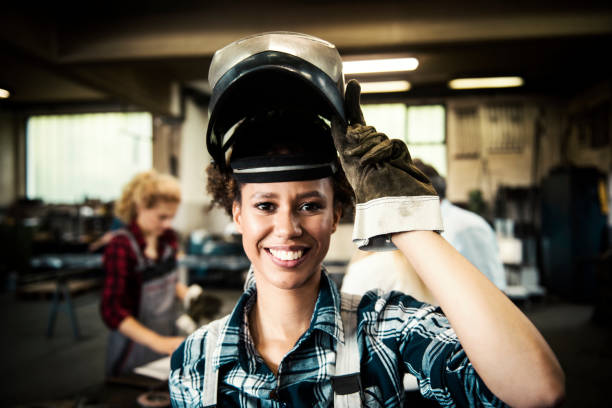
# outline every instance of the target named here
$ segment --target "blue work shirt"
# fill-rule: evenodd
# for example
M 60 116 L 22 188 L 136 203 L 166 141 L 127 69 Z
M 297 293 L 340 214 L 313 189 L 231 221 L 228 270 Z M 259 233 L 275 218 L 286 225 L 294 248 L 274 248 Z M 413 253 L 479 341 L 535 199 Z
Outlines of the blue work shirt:
M 486 220 L 477 214 L 463 209 L 452 204 L 448 199 L 443 199 L 440 208 L 444 226 L 444 230 L 441 235 L 458 251 L 501 290 L 505 291 L 507 287 L 505 272 L 499 253 L 499 249 L 495 233 Z

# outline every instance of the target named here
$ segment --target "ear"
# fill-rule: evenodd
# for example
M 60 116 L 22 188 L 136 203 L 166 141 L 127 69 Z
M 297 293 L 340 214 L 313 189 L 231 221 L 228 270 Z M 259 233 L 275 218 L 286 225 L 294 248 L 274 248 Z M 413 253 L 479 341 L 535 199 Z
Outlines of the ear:
M 232 216 L 234 223 L 236 226 L 237 231 L 242 234 L 243 233 L 241 223 L 241 205 L 238 201 L 234 201 L 232 205 Z
M 342 208 L 341 204 L 337 204 L 334 206 L 333 223 L 332 232 L 333 234 L 336 230 L 338 226 L 342 213 Z

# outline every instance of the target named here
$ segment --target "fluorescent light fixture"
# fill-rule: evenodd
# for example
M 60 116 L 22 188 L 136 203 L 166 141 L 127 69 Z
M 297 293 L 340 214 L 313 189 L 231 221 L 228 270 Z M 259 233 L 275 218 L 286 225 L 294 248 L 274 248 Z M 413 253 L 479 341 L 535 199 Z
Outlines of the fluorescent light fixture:
M 449 81 L 448 86 L 452 89 L 468 89 L 491 88 L 500 88 L 519 87 L 524 84 L 523 78 L 516 76 L 509 76 L 507 77 L 494 77 L 472 78 L 460 78 Z
M 0 88 L 0 99 L 4 99 L 9 98 L 10 94 L 10 92 L 8 90 Z
M 403 80 L 399 80 L 395 81 L 388 81 L 366 82 L 360 82 L 361 88 L 361 93 L 384 93 L 399 92 L 408 91 L 411 87 L 410 82 Z
M 390 72 L 413 71 L 418 67 L 419 63 L 417 59 L 412 57 L 408 57 L 406 58 L 397 58 L 377 59 L 346 61 L 343 62 L 343 70 L 344 74 L 356 74 L 375 73 Z

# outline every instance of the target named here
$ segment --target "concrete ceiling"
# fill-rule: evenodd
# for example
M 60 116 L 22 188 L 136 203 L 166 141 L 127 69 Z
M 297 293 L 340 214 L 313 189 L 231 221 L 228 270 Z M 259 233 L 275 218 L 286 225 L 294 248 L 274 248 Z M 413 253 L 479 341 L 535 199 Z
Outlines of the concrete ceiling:
M 180 89 L 187 87 L 205 94 L 208 66 L 215 50 L 238 38 L 258 32 L 278 30 L 305 32 L 334 42 L 343 56 L 379 54 L 412 54 L 421 60 L 418 70 L 400 76 L 412 82 L 412 89 L 402 97 L 435 97 L 461 94 L 447 89 L 446 82 L 455 77 L 501 75 L 522 75 L 527 83 L 519 92 L 568 96 L 610 78 L 612 70 L 612 3 L 563 1 L 550 2 L 440 1 L 418 2 L 382 0 L 376 1 L 311 1 L 273 1 L 179 2 L 105 2 L 99 5 L 56 5 L 36 8 L 14 7 L 0 15 L 0 87 L 8 88 L 14 97 L 0 102 L 0 107 L 15 109 L 50 108 L 54 106 L 84 106 L 104 103 L 149 110 L 163 116 L 180 116 Z

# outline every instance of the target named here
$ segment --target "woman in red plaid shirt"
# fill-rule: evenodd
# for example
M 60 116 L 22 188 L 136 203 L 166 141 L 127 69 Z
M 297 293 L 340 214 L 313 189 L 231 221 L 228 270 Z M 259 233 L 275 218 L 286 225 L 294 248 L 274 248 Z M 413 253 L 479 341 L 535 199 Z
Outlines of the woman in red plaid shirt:
M 104 268 L 106 273 L 101 308 L 102 319 L 112 331 L 109 337 L 106 366 L 106 375 L 118 375 L 131 372 L 133 368 L 172 353 L 184 339 L 175 335 L 175 299 L 185 299 L 188 288 L 178 280 L 176 269 L 177 247 L 177 235 L 171 228 L 171 223 L 177 211 L 181 196 L 179 183 L 173 176 L 159 174 L 154 171 L 148 171 L 136 175 L 125 187 L 115 207 L 115 213 L 127 227 L 115 232 L 104 253 Z

